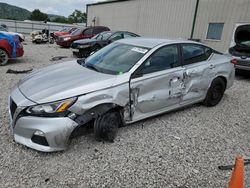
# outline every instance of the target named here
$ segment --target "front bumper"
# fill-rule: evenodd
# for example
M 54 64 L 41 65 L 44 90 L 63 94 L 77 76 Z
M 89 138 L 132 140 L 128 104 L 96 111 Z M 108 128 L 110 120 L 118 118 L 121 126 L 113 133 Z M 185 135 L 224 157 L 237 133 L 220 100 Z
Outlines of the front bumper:
M 65 41 L 59 41 L 60 39 L 56 41 L 56 44 L 61 46 L 64 47 L 70 47 L 72 42 L 71 40 Z
M 78 57 L 88 57 L 89 56 L 91 52 L 91 48 L 89 47 L 85 48 L 71 48 L 72 53 Z
M 72 132 L 78 125 L 77 123 L 68 117 L 45 117 L 29 116 L 23 112 L 29 107 L 36 104 L 24 97 L 17 87 L 13 89 L 9 98 L 9 113 L 12 133 L 16 142 L 37 150 L 47 152 L 51 152 L 56 151 L 65 150 L 68 144 L 69 138 Z M 37 136 L 36 132 L 42 133 L 42 135 Z M 44 145 L 44 139 L 47 142 Z
M 36 117 L 30 116 L 25 116 L 18 119 L 13 129 L 14 136 L 14 140 L 18 143 L 25 145 L 36 150 L 47 152 L 58 151 L 65 150 L 68 144 L 68 141 L 71 134 L 73 130 L 77 127 L 77 123 L 67 117 L 53 118 Z M 35 131 L 39 131 L 43 132 L 43 136 L 46 140 L 48 144 L 44 145 L 40 143 L 41 142 L 36 143 L 37 141 L 34 142 L 32 138 L 33 138 L 38 135 L 34 135 Z

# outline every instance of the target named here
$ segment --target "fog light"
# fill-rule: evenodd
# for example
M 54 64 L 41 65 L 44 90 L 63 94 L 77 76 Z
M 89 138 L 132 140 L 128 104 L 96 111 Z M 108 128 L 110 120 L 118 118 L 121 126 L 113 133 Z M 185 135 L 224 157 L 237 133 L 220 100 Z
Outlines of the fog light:
M 36 130 L 34 134 L 34 135 L 41 136 L 45 136 L 44 132 L 40 131 L 41 130 Z

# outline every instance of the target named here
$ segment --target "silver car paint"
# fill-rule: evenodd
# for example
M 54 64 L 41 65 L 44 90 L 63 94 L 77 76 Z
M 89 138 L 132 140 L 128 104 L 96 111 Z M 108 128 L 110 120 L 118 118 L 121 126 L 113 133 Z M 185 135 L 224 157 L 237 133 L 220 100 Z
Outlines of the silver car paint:
M 178 108 L 201 101 L 205 98 L 208 89 L 213 79 L 219 76 L 224 77 L 227 81 L 227 88 L 232 86 L 234 78 L 234 66 L 230 63 L 230 58 L 222 55 L 214 54 L 206 61 L 190 65 L 148 74 L 138 78 L 130 79 L 133 73 L 153 52 L 164 45 L 178 43 L 184 43 L 187 41 L 181 41 L 159 40 L 158 42 L 152 39 L 143 41 L 127 39 L 119 41 L 130 44 L 135 44 L 152 48 L 144 57 L 135 64 L 130 71 L 121 75 L 109 75 L 95 72 L 80 66 L 74 61 L 55 65 L 33 73 L 22 80 L 19 84 L 20 91 L 17 87 L 11 92 L 11 97 L 16 103 L 18 107 L 22 105 L 22 109 L 37 103 L 44 103 L 56 101 L 74 96 L 78 96 L 78 100 L 68 110 L 77 115 L 83 115 L 89 112 L 92 115 L 91 109 L 99 105 L 114 104 L 123 108 L 123 117 L 125 123 L 132 123 L 139 120 L 166 112 Z M 66 148 L 69 136 L 78 124 L 69 117 L 56 118 L 24 116 L 13 122 L 15 140 L 20 143 L 37 150 L 44 151 L 55 151 L 62 150 Z M 50 146 L 41 146 L 32 142 L 31 138 L 35 130 L 40 130 L 44 132 Z M 59 83 L 59 76 L 63 81 Z M 38 81 L 41 85 L 37 86 Z M 18 100 L 16 98 L 23 98 Z
M 95 91 L 97 87 L 98 90 L 106 88 L 112 86 L 115 76 L 106 74 L 99 73 L 83 67 L 74 61 L 71 61 L 60 64 L 53 65 L 46 68 L 41 71 L 36 72 L 26 77 L 20 82 L 18 86 L 21 92 L 28 98 L 33 101 L 37 103 L 46 103 L 60 100 L 74 96 L 83 95 L 83 94 Z
M 24 144 L 34 149 L 35 149 L 46 152 L 55 151 L 65 150 L 69 139 L 69 137 L 73 130 L 77 127 L 77 123 L 72 120 L 71 119 L 66 117 L 60 118 L 47 118 L 37 117 L 28 116 L 20 118 L 19 118 L 16 123 L 14 130 L 14 137 L 15 141 L 19 143 Z M 49 144 L 49 146 L 50 147 L 37 144 L 31 141 L 31 139 L 36 130 L 39 130 L 43 132 Z

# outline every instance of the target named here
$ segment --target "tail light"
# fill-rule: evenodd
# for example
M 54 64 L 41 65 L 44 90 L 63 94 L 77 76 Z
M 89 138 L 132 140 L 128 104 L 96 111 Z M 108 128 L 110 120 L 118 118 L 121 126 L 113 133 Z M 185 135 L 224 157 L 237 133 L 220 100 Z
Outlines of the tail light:
M 236 59 L 232 59 L 230 62 L 235 65 L 238 63 Z

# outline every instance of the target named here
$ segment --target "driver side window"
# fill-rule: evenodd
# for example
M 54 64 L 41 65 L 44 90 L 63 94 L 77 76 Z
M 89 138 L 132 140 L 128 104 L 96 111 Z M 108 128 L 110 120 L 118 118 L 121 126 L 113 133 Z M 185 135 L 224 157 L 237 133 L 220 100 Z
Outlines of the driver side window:
M 153 54 L 149 57 L 143 65 L 143 69 L 142 67 L 141 72 L 143 74 L 146 74 L 164 70 L 180 66 L 179 53 L 178 46 L 176 45 L 170 45 L 163 47 L 158 50 Z

